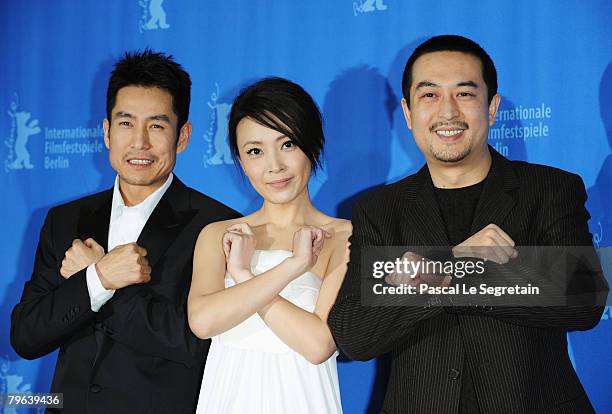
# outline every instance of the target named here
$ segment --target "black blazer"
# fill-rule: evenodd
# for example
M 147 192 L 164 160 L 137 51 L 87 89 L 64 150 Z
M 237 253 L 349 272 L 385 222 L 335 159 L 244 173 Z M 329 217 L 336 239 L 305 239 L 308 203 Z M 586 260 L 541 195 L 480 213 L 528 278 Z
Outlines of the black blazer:
M 419 172 L 393 184 L 373 190 L 353 206 L 351 252 L 347 275 L 329 317 L 329 323 L 337 345 L 350 359 L 365 360 L 391 352 L 391 370 L 383 411 L 389 413 L 458 413 L 461 387 L 461 369 L 467 362 L 482 413 L 586 413 L 594 411 L 568 357 L 566 331 L 585 330 L 597 325 L 604 308 L 600 306 L 541 308 L 501 307 L 367 306 L 361 301 L 360 280 L 371 269 L 361 269 L 361 246 L 450 246 L 436 199 L 428 167 L 424 166 Z M 584 206 L 586 195 L 581 177 L 554 168 L 506 159 L 491 148 L 492 166 L 476 210 L 471 230 L 472 235 L 491 223 L 497 224 L 520 246 L 593 246 L 587 224 L 589 215 Z M 607 284 L 598 285 L 607 293 Z
M 210 341 L 197 339 L 189 330 L 186 313 L 186 302 L 191 280 L 194 246 L 200 230 L 208 223 L 238 217 L 238 213 L 224 205 L 186 186 L 175 176 L 171 185 L 161 199 L 141 232 L 137 244 L 145 248 L 152 271 L 150 283 L 122 288 L 96 313 L 91 310 L 85 269 L 65 280 L 59 273 L 64 255 L 75 238 L 84 239 L 91 237 L 107 249 L 112 197 L 112 189 L 50 209 L 41 232 L 31 279 L 25 285 L 22 297 L 11 315 L 11 343 L 18 354 L 27 359 L 38 358 L 60 348 L 50 392 L 64 393 L 64 413 L 191 413 L 195 410 L 205 361 Z

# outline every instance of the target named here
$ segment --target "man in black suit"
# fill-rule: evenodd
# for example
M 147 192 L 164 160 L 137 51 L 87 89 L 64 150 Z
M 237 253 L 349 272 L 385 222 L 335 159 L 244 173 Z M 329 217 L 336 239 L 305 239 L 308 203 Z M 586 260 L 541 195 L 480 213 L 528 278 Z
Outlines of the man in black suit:
M 417 47 L 407 62 L 403 78 L 403 108 L 408 126 L 427 163 L 420 171 L 398 182 L 372 191 L 354 205 L 350 263 L 344 283 L 329 317 L 329 323 L 339 348 L 351 359 L 366 360 L 387 353 L 391 354 L 391 371 L 383 411 L 387 413 L 585 413 L 594 411 L 568 357 L 566 331 L 590 329 L 598 323 L 603 309 L 600 303 L 581 303 L 576 306 L 483 306 L 451 306 L 452 299 L 443 295 L 432 297 L 420 306 L 400 306 L 404 303 L 392 296 L 381 306 L 371 306 L 362 288 L 372 277 L 372 270 L 365 266 L 368 246 L 445 246 L 452 264 L 466 255 L 482 262 L 493 283 L 521 280 L 544 286 L 547 279 L 530 268 L 520 269 L 512 265 L 521 259 L 518 246 L 590 246 L 589 254 L 593 253 L 591 237 L 587 227 L 586 194 L 580 177 L 554 168 L 508 160 L 487 145 L 488 129 L 494 123 L 500 100 L 497 90 L 497 74 L 492 60 L 479 45 L 464 37 L 447 35 L 432 38 Z M 425 280 L 440 287 L 457 286 L 457 278 L 434 278 L 426 273 L 411 279 L 393 272 L 385 279 L 392 285 L 421 283 Z M 607 294 L 607 286 L 601 278 L 599 263 L 580 274 L 580 285 L 589 287 L 583 293 L 598 291 Z M 560 291 L 567 292 L 562 282 Z
M 128 54 L 117 63 L 109 81 L 107 96 L 107 117 L 104 121 L 104 139 L 111 164 L 117 175 L 114 188 L 50 209 L 42 228 L 32 276 L 11 316 L 11 342 L 18 354 L 27 359 L 39 358 L 60 347 L 51 392 L 63 393 L 63 413 L 192 413 L 195 408 L 209 342 L 196 339 L 187 326 L 186 301 L 190 285 L 194 245 L 200 230 L 208 223 L 239 216 L 232 209 L 186 186 L 172 174 L 177 154 L 186 148 L 193 128 L 188 120 L 191 82 L 188 74 L 170 56 L 146 50 L 142 53 Z

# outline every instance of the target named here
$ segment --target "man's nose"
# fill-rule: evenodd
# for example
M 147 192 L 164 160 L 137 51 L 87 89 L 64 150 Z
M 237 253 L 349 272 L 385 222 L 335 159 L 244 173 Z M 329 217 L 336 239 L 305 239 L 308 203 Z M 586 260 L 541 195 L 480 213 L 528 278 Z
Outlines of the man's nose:
M 141 126 L 143 127 L 135 128 L 134 135 L 132 141 L 132 147 L 136 149 L 150 149 L 150 141 L 148 128 L 145 126 Z
M 443 98 L 440 104 L 440 108 L 439 115 L 441 118 L 450 120 L 458 117 L 460 112 L 457 103 L 453 95 L 448 95 Z

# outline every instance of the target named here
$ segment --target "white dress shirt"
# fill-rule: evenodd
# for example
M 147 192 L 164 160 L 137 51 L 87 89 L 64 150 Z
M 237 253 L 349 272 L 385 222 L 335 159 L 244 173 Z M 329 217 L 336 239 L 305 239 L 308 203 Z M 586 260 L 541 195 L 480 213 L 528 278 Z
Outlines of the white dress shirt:
M 125 204 L 119 189 L 119 181 L 117 176 L 115 181 L 111 209 L 108 239 L 108 252 L 117 246 L 136 242 L 147 221 L 160 200 L 173 181 L 173 175 L 171 172 L 165 183 L 158 189 L 137 205 L 129 207 Z M 97 312 L 107 301 L 111 299 L 116 290 L 104 289 L 96 270 L 94 263 L 86 269 L 86 277 L 91 306 L 92 311 Z

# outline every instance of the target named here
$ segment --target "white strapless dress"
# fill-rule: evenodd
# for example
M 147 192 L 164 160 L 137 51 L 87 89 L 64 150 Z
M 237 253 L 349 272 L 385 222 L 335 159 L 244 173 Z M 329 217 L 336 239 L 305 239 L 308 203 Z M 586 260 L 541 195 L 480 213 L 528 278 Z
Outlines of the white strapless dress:
M 342 413 L 335 353 L 324 364 L 312 365 L 301 355 L 281 341 L 256 313 L 237 326 L 213 338 L 207 359 L 196 413 L 205 414 L 248 414 L 252 413 L 271 414 L 331 414 Z M 303 309 L 313 313 L 321 284 L 321 279 L 312 272 L 308 272 L 291 281 L 279 295 Z M 251 265 L 254 276 L 267 271 L 292 254 L 287 250 L 256 250 Z M 226 288 L 235 284 L 227 274 L 225 280 Z

